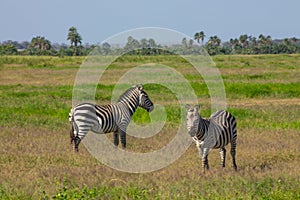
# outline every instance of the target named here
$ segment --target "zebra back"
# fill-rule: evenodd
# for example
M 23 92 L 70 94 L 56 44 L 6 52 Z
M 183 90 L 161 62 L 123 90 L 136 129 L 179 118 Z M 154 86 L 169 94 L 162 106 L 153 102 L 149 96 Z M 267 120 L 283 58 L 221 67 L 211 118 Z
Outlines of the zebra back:
M 208 135 L 214 135 L 209 138 L 213 138 L 212 145 L 213 143 L 212 148 L 218 148 L 226 146 L 227 144 L 237 137 L 236 130 L 236 121 L 234 116 L 230 113 L 227 111 L 221 110 L 212 114 L 209 119 L 210 125 L 209 124 Z
M 187 118 L 189 125 L 189 132 L 195 141 L 199 141 L 207 147 L 210 148 L 218 148 L 223 147 L 228 144 L 231 140 L 236 138 L 236 121 L 233 115 L 226 111 L 222 110 L 216 112 L 211 115 L 209 119 L 202 118 L 199 112 L 199 106 L 193 106 L 187 105 L 186 107 L 188 112 L 187 114 Z

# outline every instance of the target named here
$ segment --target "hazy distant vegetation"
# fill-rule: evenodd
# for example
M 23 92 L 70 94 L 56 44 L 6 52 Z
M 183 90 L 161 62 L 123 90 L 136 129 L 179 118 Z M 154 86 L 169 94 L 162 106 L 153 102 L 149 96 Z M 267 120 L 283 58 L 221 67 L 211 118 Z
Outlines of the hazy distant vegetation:
M 63 56 L 83 56 L 87 55 L 97 46 L 101 54 L 112 54 L 122 52 L 129 52 L 134 55 L 163 55 L 175 53 L 178 54 L 198 54 L 201 50 L 203 46 L 210 55 L 218 55 L 222 54 L 226 55 L 233 54 L 289 54 L 300 53 L 300 40 L 295 37 L 279 39 L 272 39 L 271 36 L 261 34 L 257 37 L 251 35 L 243 34 L 236 38 L 232 38 L 228 41 L 223 41 L 216 35 L 208 37 L 206 43 L 204 42 L 206 37 L 203 31 L 195 33 L 193 39 L 182 38 L 181 44 L 174 44 L 166 46 L 159 44 L 152 38 L 145 38 L 138 40 L 130 36 L 127 39 L 127 44 L 123 47 L 114 47 L 107 43 L 101 44 L 100 46 L 96 44 L 83 44 L 83 39 L 75 27 L 70 27 L 68 31 L 66 39 L 70 42 L 70 45 L 65 44 L 53 43 L 44 37 L 42 36 L 34 36 L 31 41 L 25 41 L 21 42 L 9 40 L 0 42 L 0 55 L 40 55 Z M 194 45 L 197 43 L 201 45 Z

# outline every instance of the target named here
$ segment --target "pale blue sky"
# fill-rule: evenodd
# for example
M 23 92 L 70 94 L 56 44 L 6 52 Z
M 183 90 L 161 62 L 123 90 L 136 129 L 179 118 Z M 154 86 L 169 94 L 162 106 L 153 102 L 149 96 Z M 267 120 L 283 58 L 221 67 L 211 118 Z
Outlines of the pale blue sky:
M 154 0 L 150 1 L 142 0 L 109 0 L 105 1 L 99 0 L 28 0 L 0 0 L 0 41 L 9 40 L 25 41 L 30 41 L 32 37 L 39 35 L 43 36 L 53 42 L 68 43 L 66 37 L 69 27 L 76 26 L 83 39 L 83 43 L 98 43 L 115 34 L 130 29 L 144 27 L 159 27 L 173 29 L 192 37 L 196 31 L 204 31 L 207 36 L 218 35 L 223 41 L 240 35 L 245 33 L 256 37 L 261 33 L 266 35 L 270 35 L 274 38 L 296 37 L 300 38 L 300 0 L 253 0 L 249 1 L 243 0 L 171 0 Z

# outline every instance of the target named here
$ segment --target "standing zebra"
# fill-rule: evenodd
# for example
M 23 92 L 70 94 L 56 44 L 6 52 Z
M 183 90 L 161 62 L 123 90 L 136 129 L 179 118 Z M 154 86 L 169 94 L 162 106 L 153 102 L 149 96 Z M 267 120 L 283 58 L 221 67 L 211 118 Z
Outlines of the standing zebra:
M 126 149 L 126 130 L 132 116 L 136 110 L 138 106 L 139 106 L 150 112 L 153 110 L 154 106 L 152 102 L 149 98 L 147 94 L 143 89 L 142 85 L 140 83 L 139 85 L 132 87 L 123 93 L 116 104 L 102 105 L 97 105 L 89 103 L 85 103 L 79 104 L 72 108 L 69 116 L 69 120 L 71 124 L 71 128 L 70 135 L 71 145 L 74 140 L 74 149 L 77 153 L 80 141 L 84 138 L 88 131 L 92 131 L 96 133 L 107 133 L 114 132 L 114 145 L 118 147 L 119 141 L 119 136 L 120 136 L 122 147 Z
M 227 111 L 218 111 L 212 114 L 209 119 L 204 119 L 200 116 L 199 112 L 200 106 L 198 105 L 194 106 L 186 105 L 187 115 L 187 126 L 188 132 L 191 136 L 199 150 L 200 156 L 202 159 L 202 169 L 205 173 L 205 168 L 209 170 L 208 159 L 208 155 L 211 149 L 215 149 L 220 148 L 221 163 L 221 167 L 225 167 L 225 163 L 226 151 L 225 147 L 230 141 L 231 145 L 231 153 L 233 165 L 234 170 L 236 171 L 237 167 L 235 159 L 236 151 L 236 138 L 237 140 L 236 122 L 235 117 Z

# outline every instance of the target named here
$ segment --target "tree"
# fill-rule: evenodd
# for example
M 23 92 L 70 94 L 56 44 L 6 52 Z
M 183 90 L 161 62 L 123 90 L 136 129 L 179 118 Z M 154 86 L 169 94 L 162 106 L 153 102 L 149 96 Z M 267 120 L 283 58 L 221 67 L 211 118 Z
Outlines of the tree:
M 77 47 L 79 43 L 81 46 L 82 40 L 82 38 L 80 34 L 78 33 L 76 28 L 74 27 L 70 27 L 69 30 L 67 40 L 70 40 L 71 46 L 73 46 Z
M 140 40 L 140 42 L 141 48 L 146 49 L 144 48 L 148 48 L 149 44 L 148 45 L 148 40 L 144 38 Z
M 286 38 L 284 38 L 282 42 L 283 44 L 289 46 L 287 45 L 291 45 L 290 39 Z
M 67 40 L 70 40 L 71 45 L 71 49 L 73 49 L 73 55 L 77 55 L 79 54 L 78 50 L 79 50 L 77 47 L 79 43 L 81 47 L 82 42 L 82 38 L 80 34 L 78 33 L 76 28 L 72 26 L 72 27 L 69 28 L 68 37 L 67 35 Z
M 231 38 L 230 41 L 231 46 L 233 55 L 235 53 L 236 53 L 237 48 L 238 50 L 239 44 L 239 40 L 235 38 L 236 39 Z
M 18 52 L 16 47 L 12 44 L 1 44 L 0 47 L 0 55 L 16 55 Z
M 271 36 L 267 35 L 269 36 L 263 36 L 265 35 L 260 34 L 258 38 L 258 44 L 261 45 L 270 45 L 272 43 Z
M 211 36 L 209 40 L 206 45 L 206 49 L 209 54 L 212 55 L 220 54 L 221 52 L 220 43 L 221 45 L 221 39 L 217 37 L 219 36 L 214 35 L 216 36 Z
M 188 44 L 187 43 L 187 38 L 184 37 L 182 40 L 182 42 L 181 42 L 183 47 L 186 48 L 187 48 Z
M 203 31 L 202 30 L 199 34 L 200 39 L 202 44 L 203 44 L 204 38 L 206 37 Z
M 131 54 L 135 52 L 132 52 L 136 50 L 140 47 L 139 41 L 135 39 L 131 36 L 130 35 L 127 39 L 127 42 L 124 48 L 125 51 Z
M 291 37 L 293 38 L 290 38 L 290 40 L 292 44 L 296 44 L 298 41 L 299 40 L 295 37 Z
M 257 45 L 257 38 L 252 36 L 249 36 L 249 45 L 252 46 L 252 47 Z
M 200 43 L 200 39 L 201 41 L 202 45 L 205 37 L 205 35 L 203 31 L 202 31 L 200 32 L 195 33 L 194 38 L 198 43 Z
M 44 37 L 38 36 L 34 37 L 33 37 L 30 44 L 29 43 L 29 48 L 30 54 L 37 54 L 39 55 L 52 54 L 49 52 L 52 48 L 51 42 Z
M 215 46 L 220 46 L 221 42 L 221 39 L 217 37 L 219 36 L 214 35 L 216 36 L 211 36 L 208 42 L 208 45 Z
M 196 42 L 199 43 L 200 43 L 200 36 L 199 32 L 196 32 L 194 36 L 194 40 L 198 41 Z
M 242 48 L 246 48 L 248 45 L 249 44 L 248 39 L 248 35 L 246 34 L 242 35 L 240 35 L 239 39 L 240 45 L 241 43 Z
M 188 43 L 188 48 L 192 48 L 193 46 L 194 41 L 191 39 L 190 39 Z
M 111 46 L 108 42 L 104 42 L 101 46 L 104 48 L 109 49 L 111 48 Z
M 157 45 L 154 39 L 152 38 L 150 38 L 148 42 L 149 42 L 149 46 L 152 48 L 158 47 L 157 46 Z

